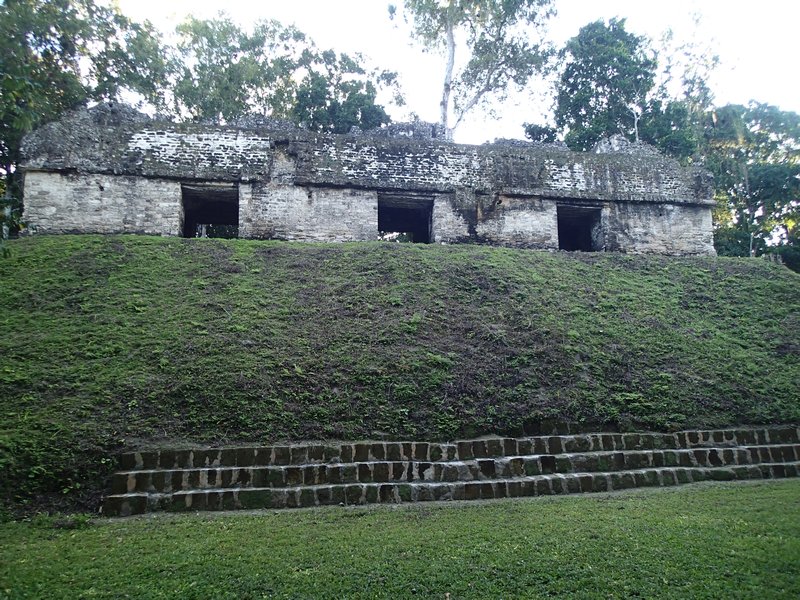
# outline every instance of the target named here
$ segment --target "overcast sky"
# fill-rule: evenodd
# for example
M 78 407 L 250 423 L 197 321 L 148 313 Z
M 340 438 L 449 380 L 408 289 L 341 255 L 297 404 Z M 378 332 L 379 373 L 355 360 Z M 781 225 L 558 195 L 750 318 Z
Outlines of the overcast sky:
M 557 2 L 558 14 L 550 23 L 549 34 L 554 43 L 562 44 L 585 24 L 598 19 L 627 18 L 627 30 L 656 39 L 669 27 L 681 39 L 695 38 L 704 43 L 708 42 L 723 62 L 710 82 L 718 105 L 731 102 L 744 103 L 752 99 L 777 105 L 783 109 L 800 112 L 800 87 L 797 62 L 798 57 L 797 26 L 800 21 L 800 3 L 790 0 L 761 0 L 757 2 L 738 0 L 561 0 Z M 223 2 L 204 0 L 118 0 L 122 12 L 137 20 L 148 19 L 167 33 L 188 14 L 201 18 L 213 17 L 223 10 L 243 26 L 262 18 L 274 18 L 286 24 L 294 24 L 323 47 L 331 47 L 339 51 L 364 53 L 376 66 L 398 71 L 409 106 L 392 114 L 395 119 L 405 118 L 409 109 L 425 120 L 436 121 L 443 65 L 439 57 L 424 54 L 410 44 L 407 32 L 388 20 L 387 0 L 229 0 Z M 479 113 L 464 123 L 455 136 L 458 142 L 478 143 L 498 137 L 522 137 L 521 124 L 526 121 L 542 121 L 550 112 L 552 100 L 544 91 L 517 95 L 499 107 L 495 117 Z M 699 28 L 694 25 L 694 14 L 701 17 Z

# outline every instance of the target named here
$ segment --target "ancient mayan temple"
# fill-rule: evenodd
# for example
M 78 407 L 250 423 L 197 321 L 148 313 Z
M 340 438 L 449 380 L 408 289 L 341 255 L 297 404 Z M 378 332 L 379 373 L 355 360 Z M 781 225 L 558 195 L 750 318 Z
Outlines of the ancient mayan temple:
M 72 113 L 29 134 L 23 146 L 25 220 L 33 232 L 134 233 L 194 237 L 201 235 L 237 236 L 241 238 L 328 241 L 374 240 L 399 235 L 417 242 L 493 244 L 525 248 L 663 253 L 673 255 L 713 254 L 711 211 L 713 205 L 711 176 L 703 170 L 683 167 L 646 146 L 612 138 L 588 153 L 574 153 L 561 146 L 508 141 L 478 146 L 453 144 L 437 138 L 437 128 L 423 124 L 398 125 L 374 132 L 339 135 L 315 134 L 269 118 L 224 126 L 159 122 L 122 105 L 102 105 Z

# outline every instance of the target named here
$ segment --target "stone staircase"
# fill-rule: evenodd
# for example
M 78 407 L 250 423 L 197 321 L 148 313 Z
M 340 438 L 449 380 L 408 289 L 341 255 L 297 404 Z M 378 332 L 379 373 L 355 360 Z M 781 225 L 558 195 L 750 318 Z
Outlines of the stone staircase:
M 110 494 L 104 498 L 102 513 L 108 516 L 124 516 L 153 511 L 180 511 L 307 507 L 327 505 L 485 499 L 618 490 L 646 486 L 669 486 L 708 480 L 732 480 L 792 477 L 800 474 L 800 426 L 767 427 L 669 433 L 599 433 L 511 438 L 487 438 L 446 443 L 400 442 L 309 443 L 258 447 L 146 451 L 121 455 L 119 472 L 113 475 Z

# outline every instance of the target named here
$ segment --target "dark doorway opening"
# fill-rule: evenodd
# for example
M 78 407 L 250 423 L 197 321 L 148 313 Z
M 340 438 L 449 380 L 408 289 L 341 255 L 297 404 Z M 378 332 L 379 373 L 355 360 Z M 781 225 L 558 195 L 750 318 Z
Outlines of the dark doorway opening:
M 557 205 L 559 249 L 569 251 L 602 251 L 604 245 L 602 232 L 600 208 L 569 205 Z
M 238 238 L 239 214 L 239 194 L 238 185 L 195 185 L 183 184 L 182 189 L 182 197 L 184 216 L 182 235 L 188 238 L 206 237 L 213 238 Z
M 378 194 L 378 228 L 381 240 L 404 241 L 418 243 L 430 243 L 432 238 L 432 219 L 433 199 L 429 197 L 387 194 Z

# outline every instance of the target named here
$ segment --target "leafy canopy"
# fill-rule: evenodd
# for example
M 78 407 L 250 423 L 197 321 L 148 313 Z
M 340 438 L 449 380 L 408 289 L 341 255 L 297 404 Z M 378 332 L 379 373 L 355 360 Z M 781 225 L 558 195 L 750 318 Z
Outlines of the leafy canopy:
M 177 60 L 174 65 L 176 78 L 173 87 L 175 110 L 180 115 L 195 119 L 230 120 L 251 112 L 257 107 L 276 116 L 287 117 L 291 106 L 294 83 L 291 76 L 301 59 L 306 41 L 304 35 L 293 27 L 285 28 L 277 21 L 262 21 L 256 24 L 251 34 L 247 33 L 227 17 L 222 15 L 216 19 L 203 20 L 190 17 L 178 27 Z
M 715 244 L 718 254 L 742 256 L 779 253 L 789 267 L 800 271 L 800 115 L 765 104 L 733 105 L 713 108 L 713 96 L 707 84 L 708 74 L 718 62 L 711 52 L 691 43 L 656 52 L 647 38 L 626 32 L 624 19 L 590 23 L 569 41 L 559 56 L 564 62 L 557 86 L 556 128 L 535 124 L 525 124 L 526 136 L 534 141 L 551 142 L 560 134 L 572 149 L 589 150 L 600 138 L 620 133 L 629 139 L 649 142 L 670 156 L 702 165 L 714 174 L 717 205 L 715 212 Z M 677 81 L 678 97 L 671 97 L 668 88 Z
M 6 0 L 0 7 L 0 166 L 8 177 L 19 159 L 19 148 L 22 136 L 35 126 L 57 117 L 63 111 L 94 100 L 118 97 L 122 89 L 137 92 L 153 104 L 159 104 L 166 76 L 166 62 L 155 32 L 149 23 L 133 23 L 115 9 L 97 4 L 92 0 Z
M 359 55 L 352 57 L 329 50 L 321 51 L 304 34 L 293 27 L 285 27 L 275 20 L 255 22 L 252 32 L 245 31 L 225 16 L 208 20 L 190 18 L 178 27 L 179 41 L 177 47 L 176 75 L 173 90 L 176 115 L 190 118 L 229 121 L 243 116 L 257 114 L 293 120 L 315 130 L 345 133 L 352 127 L 373 128 L 389 122 L 389 117 L 384 108 L 376 103 L 379 89 L 396 90 L 396 74 L 387 71 L 369 70 L 363 66 L 366 61 Z
M 119 12 L 115 5 L 98 0 L 7 0 L 0 3 L 0 173 L 5 178 L 0 189 L 13 198 L 10 216 L 0 207 L 0 226 L 17 228 L 21 211 L 20 185 L 15 175 L 23 136 L 33 128 L 57 118 L 65 111 L 95 101 L 135 97 L 142 103 L 177 118 L 227 120 L 254 114 L 288 118 L 319 131 L 348 132 L 351 127 L 374 128 L 390 121 L 388 115 L 375 99 L 382 88 L 394 92 L 396 102 L 401 102 L 395 73 L 365 68 L 363 58 L 319 50 L 302 32 L 274 21 L 258 21 L 250 32 L 245 32 L 226 17 L 208 20 L 189 19 L 177 28 L 178 40 L 174 48 L 164 44 L 150 23 L 134 23 Z
M 783 255 L 788 265 L 796 269 L 800 268 L 800 153 L 800 115 L 767 104 L 751 103 L 747 106 L 727 105 L 713 110 L 707 116 L 704 129 L 705 165 L 715 174 L 717 208 L 715 240 L 719 254 L 744 256 L 764 254 L 771 246 L 775 246 L 774 251 Z
M 647 96 L 655 84 L 656 60 L 648 46 L 646 38 L 629 33 L 625 28 L 625 20 L 612 19 L 608 24 L 598 21 L 586 25 L 569 41 L 560 54 L 566 63 L 558 84 L 555 117 L 557 127 L 567 130 L 565 140 L 570 147 L 587 150 L 602 137 L 616 132 L 629 137 L 637 134 L 638 119 L 645 110 Z
M 21 189 L 17 173 L 22 137 L 33 128 L 57 117 L 66 110 L 90 101 L 118 97 L 123 90 L 135 92 L 153 104 L 160 105 L 167 68 L 156 34 L 149 23 L 139 24 L 131 22 L 114 8 L 96 4 L 91 0 L 6 0 L 0 4 L 0 175 L 4 180 L 2 186 L 3 198 L 0 202 L 0 227 L 4 235 L 19 228 L 21 209 Z
M 452 132 L 470 111 L 491 97 L 502 98 L 511 86 L 523 87 L 537 71 L 542 69 L 549 54 L 548 48 L 541 40 L 543 26 L 555 12 L 553 0 L 404 0 L 403 7 L 405 18 L 411 23 L 413 36 L 427 49 L 445 52 L 445 65 L 440 106 L 440 125 Z M 396 6 L 390 5 L 390 16 L 394 17 L 397 11 Z M 459 47 L 463 48 L 463 56 L 457 56 Z
M 693 117 L 709 99 L 705 96 L 699 99 L 696 95 L 709 90 L 697 86 L 698 73 L 683 71 L 680 82 L 685 91 L 680 99 L 671 98 L 667 92 L 667 85 L 675 62 L 670 54 L 663 74 L 659 72 L 659 53 L 653 49 L 648 38 L 627 32 L 624 20 L 613 19 L 609 22 L 597 21 L 584 26 L 575 37 L 571 38 L 559 54 L 562 64 L 560 77 L 556 85 L 557 98 L 555 112 L 556 128 L 530 123 L 524 124 L 526 136 L 533 140 L 548 141 L 560 133 L 569 147 L 575 150 L 589 150 L 602 138 L 620 134 L 633 141 L 645 141 L 680 159 L 687 159 L 697 151 L 698 134 L 691 125 Z M 683 47 L 677 50 L 688 57 L 695 49 Z
M 295 95 L 296 99 L 291 114 L 291 118 L 313 130 L 347 134 L 353 127 L 372 130 L 390 122 L 390 118 L 383 106 L 377 104 L 377 96 L 380 89 L 391 89 L 395 91 L 395 102 L 402 105 L 402 97 L 398 91 L 396 74 L 388 71 L 367 71 L 361 64 L 364 58 L 359 55 L 353 58 L 345 54 L 337 55 L 332 49 L 318 54 L 315 68 L 310 68 L 298 86 Z

